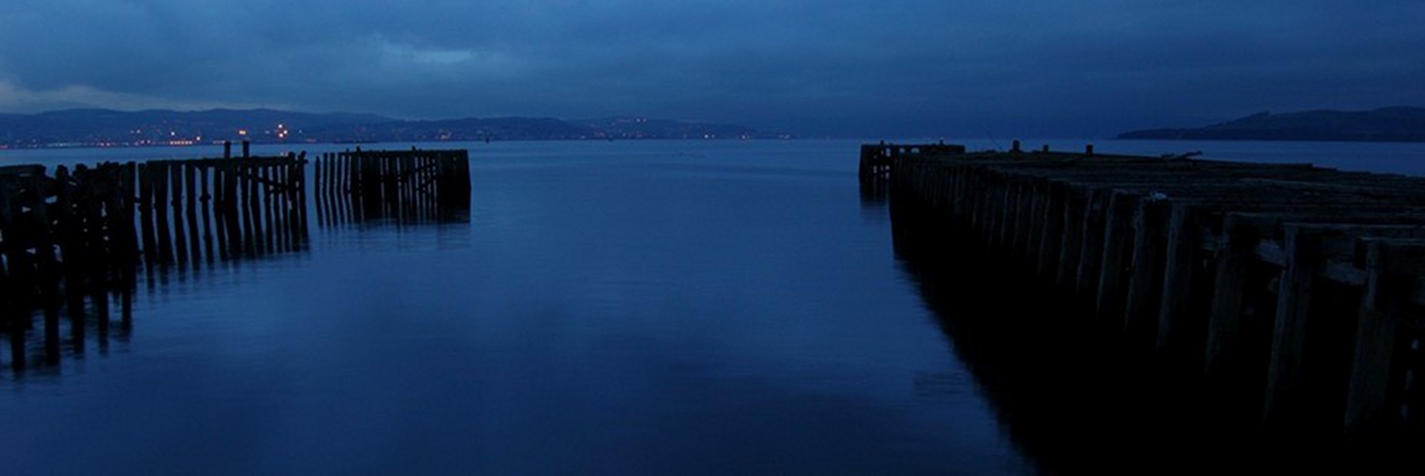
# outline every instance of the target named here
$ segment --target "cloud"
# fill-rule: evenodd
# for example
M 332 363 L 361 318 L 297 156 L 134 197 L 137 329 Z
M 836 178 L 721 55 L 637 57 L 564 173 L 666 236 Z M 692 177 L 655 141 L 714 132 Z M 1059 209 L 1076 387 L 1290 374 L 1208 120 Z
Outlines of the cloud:
M 1393 104 L 1425 104 L 1425 62 L 1416 52 L 1425 41 L 1425 4 L 1382 1 L 1170 1 L 1089 0 L 1078 2 L 964 0 L 809 1 L 739 0 L 665 2 L 625 0 L 351 1 L 186 1 L 9 0 L 0 21 L 0 79 L 27 91 L 95 90 L 116 96 L 74 94 L 98 105 L 215 103 L 282 104 L 304 109 L 366 111 L 406 117 L 517 115 L 587 116 L 629 114 L 781 124 L 840 123 L 853 130 L 860 124 L 929 128 L 996 122 L 1104 123 L 1123 118 L 1229 117 L 1259 110 L 1325 107 L 1364 108 Z
M 37 91 L 25 89 L 4 81 L 0 81 L 0 111 L 30 113 L 72 108 L 103 107 L 124 110 L 160 109 L 190 110 L 220 108 L 254 108 L 259 107 L 282 108 L 280 104 L 234 103 L 224 102 L 187 101 L 163 97 L 105 91 L 88 86 L 74 85 L 54 89 Z

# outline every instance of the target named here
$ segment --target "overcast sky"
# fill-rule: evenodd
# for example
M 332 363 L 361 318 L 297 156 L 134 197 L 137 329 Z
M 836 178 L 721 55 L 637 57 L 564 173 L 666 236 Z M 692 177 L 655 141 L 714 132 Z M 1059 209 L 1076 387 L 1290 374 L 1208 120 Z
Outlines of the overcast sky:
M 150 108 L 273 107 L 312 111 L 370 112 L 405 118 L 520 116 L 585 117 L 627 115 L 741 123 L 808 133 L 922 134 L 956 137 L 1111 134 L 1125 128 L 1202 124 L 1265 110 L 1366 109 L 1390 105 L 1425 105 L 1425 1 L 1080 0 L 1076 1 L 980 0 L 597 0 L 316 0 L 0 0 L 0 112 L 30 112 L 69 107 Z

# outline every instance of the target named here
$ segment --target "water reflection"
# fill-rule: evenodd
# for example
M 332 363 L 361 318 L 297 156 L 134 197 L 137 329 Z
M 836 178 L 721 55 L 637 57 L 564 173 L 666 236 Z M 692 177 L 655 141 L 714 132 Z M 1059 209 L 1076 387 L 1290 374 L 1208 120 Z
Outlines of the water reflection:
M 3 354 L 8 360 L 6 367 L 18 376 L 29 370 L 57 370 L 64 355 L 83 359 L 90 345 L 95 345 L 101 355 L 107 355 L 112 340 L 127 341 L 132 330 L 133 302 L 134 295 L 131 281 L 115 283 L 115 289 L 92 289 L 87 292 L 67 292 L 64 297 L 48 296 L 38 302 L 8 305 L 4 310 L 4 330 L 7 336 L 3 343 L 9 350 Z M 37 310 L 27 306 L 38 306 Z
M 890 190 L 889 181 L 880 177 L 865 177 L 860 179 L 860 196 L 863 207 L 870 209 L 882 209 L 888 202 Z

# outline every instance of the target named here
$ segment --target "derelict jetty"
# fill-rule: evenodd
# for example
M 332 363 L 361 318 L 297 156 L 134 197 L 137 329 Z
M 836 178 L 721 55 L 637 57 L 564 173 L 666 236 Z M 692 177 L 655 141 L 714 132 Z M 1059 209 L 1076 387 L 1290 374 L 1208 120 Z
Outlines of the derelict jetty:
M 1425 178 L 1340 171 L 1303 164 L 1270 164 L 1199 160 L 1181 156 L 1150 157 L 1095 154 L 1091 146 L 1082 152 L 1021 151 L 972 153 L 956 145 L 862 145 L 859 171 L 864 189 L 890 188 L 895 194 L 925 203 L 939 219 L 994 252 L 1006 265 L 1021 268 L 1026 279 L 1037 279 L 1134 347 L 1162 359 L 1164 371 L 1179 371 L 1232 387 L 1233 398 L 1247 399 L 1266 428 L 1288 428 L 1365 438 L 1397 434 L 1419 435 L 1425 424 L 1425 390 L 1420 379 L 1425 356 Z

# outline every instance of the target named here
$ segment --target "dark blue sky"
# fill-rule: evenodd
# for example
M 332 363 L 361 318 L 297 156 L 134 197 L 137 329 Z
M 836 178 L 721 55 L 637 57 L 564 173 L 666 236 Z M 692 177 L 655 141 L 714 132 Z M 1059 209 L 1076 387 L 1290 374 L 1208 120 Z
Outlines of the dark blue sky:
M 69 107 L 151 108 L 272 107 L 312 111 L 370 112 L 406 118 L 526 115 L 570 118 L 629 115 L 732 122 L 804 132 L 962 137 L 1111 134 L 1127 128 L 1203 124 L 1265 110 L 1366 109 L 1389 105 L 1425 105 L 1425 1 L 1092 0 L 1066 1 L 986 0 L 726 0 L 704 1 L 565 0 L 405 1 L 0 0 L 0 112 L 30 112 Z

